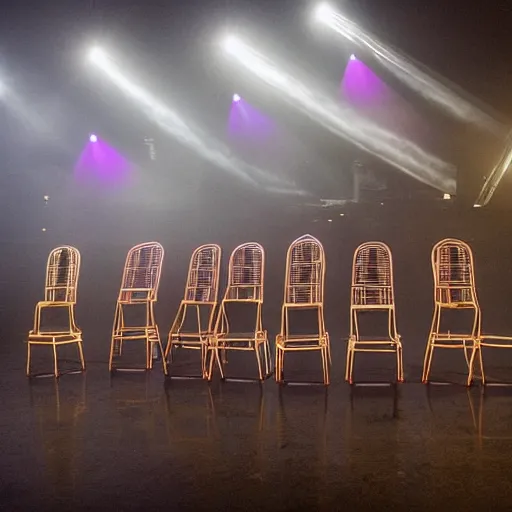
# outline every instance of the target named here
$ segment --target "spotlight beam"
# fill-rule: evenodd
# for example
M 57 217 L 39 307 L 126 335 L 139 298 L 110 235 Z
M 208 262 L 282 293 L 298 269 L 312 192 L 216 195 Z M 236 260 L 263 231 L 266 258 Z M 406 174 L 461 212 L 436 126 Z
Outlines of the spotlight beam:
M 94 47 L 89 53 L 89 61 L 97 67 L 129 98 L 137 102 L 147 117 L 158 125 L 166 132 L 207 160 L 219 167 L 238 177 L 247 183 L 254 186 L 264 186 L 266 190 L 295 195 L 305 195 L 305 192 L 269 172 L 246 163 L 231 155 L 229 149 L 220 142 L 205 134 L 201 130 L 186 123 L 178 113 L 165 105 L 143 88 L 127 77 L 110 57 L 102 48 Z
M 512 169 L 512 131 L 508 137 L 506 147 L 500 159 L 485 182 L 480 192 L 475 204 L 480 206 L 484 206 L 488 204 L 492 198 L 502 179 L 506 173 Z
M 414 63 L 412 59 L 401 54 L 385 45 L 374 36 L 344 16 L 331 9 L 327 9 L 324 4 L 320 4 L 315 14 L 315 19 L 329 27 L 335 32 L 352 42 L 371 51 L 378 61 L 396 77 L 410 88 L 430 102 L 436 104 L 450 115 L 462 121 L 476 125 L 496 135 L 503 135 L 504 125 L 454 91 L 455 85 L 451 89 L 432 77 L 433 73 L 424 67 Z M 464 92 L 464 97 L 469 95 Z
M 343 108 L 317 88 L 310 87 L 286 72 L 279 66 L 234 36 L 230 36 L 223 40 L 223 46 L 227 54 L 243 68 L 257 76 L 263 82 L 279 91 L 287 102 L 333 133 L 351 142 L 362 149 L 378 157 L 416 179 L 445 193 L 454 194 L 456 190 L 455 167 L 428 153 L 412 142 L 370 122 L 349 108 Z

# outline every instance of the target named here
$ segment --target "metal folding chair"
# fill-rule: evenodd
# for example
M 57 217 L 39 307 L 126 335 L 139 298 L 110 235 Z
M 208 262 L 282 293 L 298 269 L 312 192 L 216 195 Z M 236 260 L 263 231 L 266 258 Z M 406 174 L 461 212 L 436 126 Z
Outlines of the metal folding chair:
M 228 278 L 228 285 L 218 313 L 214 329 L 208 349 L 211 353 L 209 361 L 208 379 L 211 380 L 213 371 L 214 359 L 216 360 L 221 374 L 221 378 L 225 378 L 223 363 L 219 354 L 219 349 L 224 356 L 227 351 L 233 350 L 244 351 L 254 351 L 258 368 L 259 381 L 263 381 L 271 372 L 271 357 L 267 331 L 262 328 L 262 310 L 264 290 L 264 278 L 265 256 L 263 247 L 256 243 L 246 243 L 237 247 L 232 253 L 229 261 Z M 256 306 L 254 327 L 250 332 L 231 332 L 228 312 L 229 306 L 236 303 Z M 264 371 L 262 367 L 262 357 L 264 362 Z
M 350 334 L 347 347 L 346 372 L 345 378 L 351 385 L 353 381 L 353 372 L 355 352 L 395 353 L 397 362 L 397 382 L 403 382 L 402 343 L 396 327 L 396 321 L 392 257 L 390 249 L 386 244 L 379 242 L 368 242 L 359 246 L 354 253 L 352 275 L 350 321 Z M 386 337 L 377 337 L 365 338 L 360 335 L 359 320 L 359 314 L 368 312 L 386 312 L 388 317 L 388 332 Z
M 38 302 L 35 309 L 33 329 L 29 332 L 26 374 L 30 377 L 31 351 L 32 345 L 43 345 L 52 346 L 54 359 L 54 376 L 59 378 L 57 347 L 62 345 L 76 343 L 78 348 L 81 370 L 85 370 L 85 364 L 82 343 L 82 331 L 76 326 L 74 313 L 77 296 L 77 289 L 81 260 L 79 251 L 75 248 L 70 246 L 61 246 L 51 251 L 47 264 L 45 286 L 45 301 Z M 68 320 L 68 327 L 46 330 L 42 324 L 42 312 L 47 309 L 63 308 L 67 310 Z
M 213 331 L 214 317 L 218 302 L 218 293 L 221 256 L 221 250 L 220 246 L 213 244 L 199 246 L 193 253 L 190 262 L 184 295 L 169 333 L 165 356 L 172 364 L 177 349 L 199 350 L 201 355 L 201 377 L 206 378 L 207 374 L 206 360 L 209 337 Z M 185 323 L 190 307 L 197 320 L 192 331 L 184 331 Z M 207 316 L 206 324 L 203 323 L 201 314 L 204 310 Z
M 275 380 L 280 383 L 284 382 L 284 356 L 286 352 L 319 351 L 321 355 L 323 372 L 323 380 L 325 385 L 329 385 L 330 349 L 329 336 L 325 328 L 324 315 L 324 293 L 325 259 L 324 250 L 320 242 L 310 235 L 305 235 L 292 243 L 288 250 L 287 255 L 284 295 L 282 310 L 281 329 L 276 338 L 276 367 Z M 310 334 L 291 334 L 289 316 L 290 312 L 300 310 L 317 310 L 317 332 Z
M 481 311 L 479 306 L 475 284 L 473 255 L 471 249 L 465 242 L 455 239 L 446 239 L 437 243 L 432 250 L 432 266 L 434 281 L 434 310 L 433 319 L 425 354 L 422 381 L 428 384 L 434 349 L 438 348 L 455 349 L 463 349 L 468 366 L 471 367 L 468 350 L 472 350 L 472 360 L 478 351 L 481 362 L 481 351 L 477 350 L 481 332 Z M 471 331 L 467 333 L 458 333 L 447 330 L 441 330 L 441 323 L 442 313 L 448 310 L 473 310 L 473 319 Z M 468 379 L 472 378 L 472 372 L 470 368 Z
M 161 274 L 164 251 L 163 247 L 157 242 L 150 242 L 137 245 L 128 252 L 124 269 L 121 286 L 117 302 L 114 321 L 109 362 L 109 370 L 148 370 L 153 368 L 153 347 L 157 345 L 163 355 L 163 349 L 154 313 L 154 305 L 157 300 L 158 291 Z M 141 340 L 145 341 L 146 353 L 146 359 L 144 368 L 121 368 L 114 364 L 114 359 L 119 359 L 122 355 L 124 341 Z M 127 325 L 125 321 L 125 315 L 127 308 L 133 308 L 144 306 L 145 314 L 143 324 L 139 325 Z M 162 357 L 164 372 L 167 375 L 167 365 L 164 357 Z

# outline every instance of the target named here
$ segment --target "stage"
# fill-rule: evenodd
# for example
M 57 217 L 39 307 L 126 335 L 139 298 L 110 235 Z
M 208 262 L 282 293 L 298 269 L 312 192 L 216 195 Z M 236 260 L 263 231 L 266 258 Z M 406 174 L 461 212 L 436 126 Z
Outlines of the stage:
M 272 378 L 263 383 L 186 380 L 165 380 L 159 366 L 151 373 L 108 373 L 107 361 L 88 358 L 87 373 L 28 380 L 24 374 L 24 345 L 14 336 L 2 341 L 1 404 L 1 480 L 0 503 L 3 510 L 263 510 L 367 510 L 390 508 L 394 510 L 476 509 L 493 504 L 493 510 L 505 509 L 510 495 L 512 388 L 475 386 L 469 390 L 462 385 L 423 385 L 418 382 L 419 367 L 408 365 L 405 384 L 394 386 L 349 386 L 343 383 L 344 343 L 333 338 L 333 382 L 331 386 L 277 386 Z M 293 362 L 292 373 L 313 379 L 320 364 L 314 356 L 304 356 Z M 190 373 L 196 368 L 193 356 L 184 356 L 172 370 L 176 373 Z M 361 378 L 374 379 L 379 372 L 364 364 L 356 367 Z M 234 374 L 246 369 L 249 359 L 229 360 Z M 449 378 L 465 380 L 463 374 L 449 373 L 442 363 L 437 368 Z M 44 362 L 44 348 L 38 361 Z

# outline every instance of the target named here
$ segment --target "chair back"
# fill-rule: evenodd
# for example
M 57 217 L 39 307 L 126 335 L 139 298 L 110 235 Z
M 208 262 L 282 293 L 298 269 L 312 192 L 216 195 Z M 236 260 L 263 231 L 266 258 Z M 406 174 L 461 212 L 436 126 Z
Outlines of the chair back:
M 63 302 L 76 303 L 77 287 L 79 275 L 81 258 L 78 249 L 70 246 L 60 246 L 51 251 L 48 258 L 46 273 L 45 290 L 45 301 L 54 302 Z
M 221 254 L 221 247 L 215 244 L 208 244 L 198 247 L 193 253 L 190 262 L 184 297 L 185 301 L 196 304 L 207 303 L 216 303 L 218 299 L 218 294 Z
M 376 307 L 380 306 L 387 307 L 394 305 L 393 272 L 392 256 L 390 248 L 386 244 L 379 242 L 366 242 L 359 246 L 356 250 L 354 254 L 352 274 L 351 297 L 351 303 L 353 307 Z
M 287 253 L 284 299 L 284 305 L 290 305 L 313 306 L 323 304 L 324 290 L 325 260 L 324 250 L 322 245 L 317 239 L 310 235 L 304 235 L 293 242 L 290 246 Z
M 127 256 L 124 269 L 119 299 L 120 302 L 131 303 L 156 301 L 161 274 L 164 252 L 163 247 L 157 242 L 150 242 L 137 245 L 130 249 Z
M 452 307 L 461 306 L 478 307 L 478 302 L 475 284 L 473 255 L 471 249 L 468 244 L 460 240 L 454 239 L 444 239 L 436 244 L 432 251 L 432 267 L 434 279 L 434 293 L 436 303 Z
M 224 299 L 232 301 L 238 300 L 245 301 L 263 302 L 264 282 L 264 273 L 265 255 L 263 247 L 257 243 L 246 243 L 236 247 L 230 256 L 228 274 L 228 283 Z

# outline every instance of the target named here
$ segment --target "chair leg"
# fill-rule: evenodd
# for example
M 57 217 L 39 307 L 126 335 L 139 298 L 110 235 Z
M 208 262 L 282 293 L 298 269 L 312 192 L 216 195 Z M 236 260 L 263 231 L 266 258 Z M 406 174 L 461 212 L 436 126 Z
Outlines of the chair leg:
M 329 362 L 328 349 L 326 345 L 325 347 L 321 349 L 322 360 L 324 372 L 324 385 L 327 386 L 330 384 L 329 366 Z
M 260 350 L 261 344 L 257 344 L 255 341 L 255 347 L 254 347 L 257 363 L 259 376 L 259 380 L 263 382 L 264 378 L 262 372 L 261 361 L 261 357 Z
M 272 361 L 271 352 L 270 348 L 270 344 L 268 339 L 266 339 L 264 343 L 265 359 L 265 363 L 266 375 L 268 376 L 271 374 L 272 368 L 271 369 Z
M 397 344 L 396 348 L 397 354 L 397 379 L 400 383 L 404 382 L 403 361 L 403 352 L 401 344 Z
M 433 340 L 429 339 L 425 355 L 423 372 L 422 379 L 422 383 L 428 383 L 429 377 L 433 356 L 435 345 Z
M 208 381 L 211 381 L 212 379 L 213 373 L 213 369 L 214 357 L 215 357 L 213 353 L 214 349 L 213 348 L 209 348 L 208 350 L 207 359 L 209 356 L 209 368 L 207 376 Z
M 158 346 L 161 352 L 162 361 L 163 367 L 163 371 L 165 376 L 168 376 L 168 367 L 166 359 L 164 355 L 164 351 L 163 346 L 159 335 L 158 338 Z
M 29 378 L 30 374 L 30 370 L 31 354 L 31 345 L 29 341 L 27 344 L 27 361 L 26 370 L 26 374 Z
M 54 365 L 54 373 L 55 377 L 59 377 L 58 370 L 57 351 L 57 347 L 55 343 L 53 343 L 53 347 Z
M 483 361 L 483 353 L 482 348 L 483 347 L 479 346 L 479 356 L 481 375 L 481 379 L 482 385 L 485 385 L 486 383 L 484 368 Z
M 85 371 L 85 361 L 83 352 L 82 341 L 78 341 L 77 343 L 81 366 L 82 371 Z

